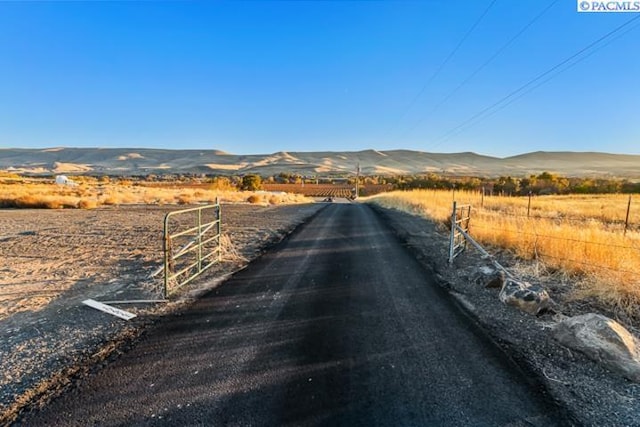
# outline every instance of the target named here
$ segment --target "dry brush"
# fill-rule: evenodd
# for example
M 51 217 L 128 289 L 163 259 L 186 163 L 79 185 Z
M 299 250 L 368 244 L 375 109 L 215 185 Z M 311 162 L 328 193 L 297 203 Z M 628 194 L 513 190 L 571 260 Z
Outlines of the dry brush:
M 373 203 L 421 215 L 443 224 L 449 223 L 454 198 L 458 203 L 471 204 L 473 208 L 470 230 L 475 239 L 487 246 L 509 250 L 522 260 L 533 261 L 538 272 L 559 272 L 575 284 L 571 293 L 572 297 L 581 299 L 594 298 L 612 308 L 637 317 L 640 307 L 640 201 L 636 201 L 629 213 L 629 229 L 624 233 L 629 196 L 617 195 L 561 196 L 522 197 L 483 196 L 480 192 L 458 192 L 434 190 L 415 190 L 413 191 L 388 193 L 369 199 Z

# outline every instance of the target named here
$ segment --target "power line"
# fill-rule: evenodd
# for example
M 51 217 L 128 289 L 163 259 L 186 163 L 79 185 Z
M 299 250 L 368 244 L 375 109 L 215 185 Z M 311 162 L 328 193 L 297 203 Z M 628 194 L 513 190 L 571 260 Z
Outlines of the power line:
M 488 13 L 497 1 L 498 0 L 492 0 L 491 2 L 479 17 L 475 21 L 455 47 L 444 60 L 423 86 L 406 107 L 395 124 L 391 127 L 387 133 L 388 134 L 399 124 L 416 102 L 422 95 L 433 80 L 437 77 L 447 64 L 457 52 L 475 29 Z
M 561 69 L 557 70 L 557 71 L 538 83 L 509 101 L 483 116 L 478 118 L 473 122 L 466 125 L 454 133 L 448 136 L 443 140 L 438 143 L 443 143 L 449 140 L 454 136 L 469 129 L 482 121 L 486 120 L 507 107 L 533 91 L 539 87 L 545 84 L 560 74 L 572 68 L 580 62 L 588 58 L 597 52 L 640 26 L 640 23 L 637 24 L 600 46 L 594 49 L 583 57 L 575 60 Z M 438 145 L 437 143 L 434 147 Z
M 450 130 L 437 140 L 436 143 L 444 142 L 458 130 L 464 127 L 483 115 L 521 92 L 533 84 L 539 81 L 555 71 L 569 63 L 575 59 L 576 60 L 571 66 L 575 65 L 589 56 L 578 57 L 582 54 L 613 35 L 640 18 L 640 14 L 622 24 L 596 40 L 569 57 L 534 78 L 494 103 L 485 108 L 460 124 Z
M 523 34 L 549 10 L 560 0 L 554 0 L 541 11 L 503 45 L 490 57 L 471 73 L 468 77 L 452 90 L 425 115 L 412 126 L 405 131 L 403 135 L 414 129 L 422 123 L 436 111 L 456 93 L 478 74 L 481 71 L 492 62 L 517 39 Z

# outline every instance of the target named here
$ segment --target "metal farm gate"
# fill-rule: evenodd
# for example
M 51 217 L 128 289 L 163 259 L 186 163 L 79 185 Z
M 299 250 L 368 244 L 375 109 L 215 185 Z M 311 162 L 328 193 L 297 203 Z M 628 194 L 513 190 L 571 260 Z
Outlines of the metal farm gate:
M 164 297 L 166 298 L 173 292 L 196 278 L 213 265 L 221 261 L 221 207 L 217 200 L 215 204 L 176 211 L 166 214 L 164 221 L 163 241 L 164 253 Z
M 451 221 L 450 244 L 449 249 L 449 263 L 452 263 L 455 257 L 465 250 L 467 245 L 467 240 L 465 235 L 468 235 L 471 211 L 471 205 L 458 205 L 454 200 Z

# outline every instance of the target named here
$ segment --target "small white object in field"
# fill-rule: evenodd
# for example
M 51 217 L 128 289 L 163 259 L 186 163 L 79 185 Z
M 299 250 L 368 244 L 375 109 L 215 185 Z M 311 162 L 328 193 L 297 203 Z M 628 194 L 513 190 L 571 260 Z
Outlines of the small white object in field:
M 56 184 L 60 185 L 75 186 L 77 185 L 74 181 L 70 180 L 67 176 L 63 175 L 57 175 L 55 179 Z

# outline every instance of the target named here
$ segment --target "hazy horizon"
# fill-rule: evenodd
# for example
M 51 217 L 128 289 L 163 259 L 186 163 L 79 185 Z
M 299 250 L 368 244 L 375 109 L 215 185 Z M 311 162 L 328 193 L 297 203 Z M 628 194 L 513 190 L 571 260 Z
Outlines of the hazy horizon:
M 151 147 L 135 146 L 71 146 L 59 145 L 57 146 L 27 147 L 0 147 L 0 151 L 5 150 L 30 150 L 49 151 L 69 149 L 108 150 L 121 150 L 125 151 L 148 150 L 187 151 L 202 152 L 202 151 L 222 153 L 232 155 L 243 155 L 252 156 L 271 155 L 281 153 L 298 153 L 305 154 L 330 153 L 338 154 L 341 153 L 358 153 L 370 151 L 377 152 L 408 151 L 439 155 L 474 154 L 480 156 L 501 159 L 539 153 L 560 154 L 564 153 L 581 154 L 591 154 L 640 156 L 640 153 L 603 151 L 559 150 L 541 150 L 521 152 L 506 156 L 497 156 L 474 151 L 426 151 L 418 149 L 401 148 L 401 147 L 388 149 L 368 148 L 352 150 L 282 150 L 267 152 L 235 152 L 214 148 L 208 148 L 204 147 L 198 148 Z
M 590 176 L 640 178 L 640 155 L 590 152 L 531 152 L 503 158 L 488 156 L 470 152 L 452 153 L 438 153 L 409 150 L 392 150 L 332 151 L 310 152 L 283 151 L 263 154 L 237 154 L 212 150 L 180 150 L 137 148 L 76 148 L 23 149 L 0 149 L 0 168 L 13 172 L 31 174 L 141 174 L 193 173 L 197 174 L 226 175 L 256 173 L 263 175 L 274 175 L 285 172 L 307 175 L 354 174 L 357 168 L 367 175 L 402 175 L 427 173 L 450 174 L 469 176 L 524 176 L 546 172 L 567 176 Z

